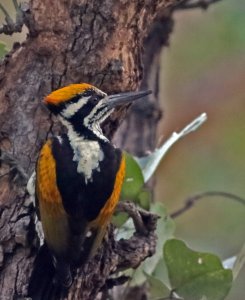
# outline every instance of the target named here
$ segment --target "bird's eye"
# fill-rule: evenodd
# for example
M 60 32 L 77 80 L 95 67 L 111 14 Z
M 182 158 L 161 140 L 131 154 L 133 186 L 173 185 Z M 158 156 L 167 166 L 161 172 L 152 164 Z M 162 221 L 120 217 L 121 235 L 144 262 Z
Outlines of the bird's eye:
M 94 95 L 89 99 L 90 103 L 95 104 L 97 104 L 98 103 L 100 99 L 101 99 L 103 98 L 99 95 Z

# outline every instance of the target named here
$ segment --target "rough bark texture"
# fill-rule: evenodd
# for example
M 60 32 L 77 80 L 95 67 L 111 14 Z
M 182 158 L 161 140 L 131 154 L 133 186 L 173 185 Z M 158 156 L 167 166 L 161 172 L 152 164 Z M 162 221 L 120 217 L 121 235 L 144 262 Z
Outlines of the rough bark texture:
M 164 15 L 164 10 L 158 14 L 148 33 L 144 39 L 144 48 L 143 57 L 144 75 L 140 85 L 140 90 L 149 89 L 153 91 L 153 93 L 147 97 L 144 102 L 137 102 L 132 106 L 131 111 L 126 118 L 116 135 L 121 145 L 130 152 L 132 152 L 140 156 L 145 154 L 146 150 L 153 150 L 156 146 L 156 127 L 162 115 L 158 97 L 159 91 L 160 54 L 164 45 L 168 45 L 169 36 L 172 30 L 173 25 L 173 21 L 169 14 Z M 129 140 L 124 138 L 126 132 L 130 132 Z
M 38 0 L 30 0 L 30 9 L 25 12 L 25 22 L 29 30 L 29 35 L 25 43 L 15 46 L 9 55 L 5 58 L 0 67 L 0 187 L 0 281 L 1 299 L 14 299 L 26 295 L 28 282 L 36 252 L 32 207 L 25 189 L 26 175 L 29 176 L 33 171 L 38 151 L 48 135 L 59 130 L 59 126 L 41 105 L 42 98 L 53 90 L 70 83 L 85 82 L 92 83 L 108 93 L 138 89 L 143 76 L 143 57 L 146 71 L 142 86 L 153 89 L 154 93 L 142 106 L 136 106 L 132 109 L 128 120 L 117 135 L 116 140 L 118 145 L 138 153 L 155 147 L 155 126 L 160 116 L 157 101 L 157 86 L 158 62 L 161 45 L 166 43 L 171 27 L 171 21 L 168 15 L 169 8 L 177 4 L 179 0 L 153 0 L 149 1 L 109 0 L 102 1 L 64 0 L 60 1 Z M 146 224 L 149 233 L 148 237 L 137 232 L 131 240 L 115 242 L 112 234 L 102 250 L 103 256 L 98 257 L 86 267 L 86 275 L 78 278 L 69 293 L 69 299 L 94 299 L 96 294 L 102 289 L 110 274 L 123 267 L 135 267 L 147 257 L 153 254 L 155 242 L 154 227 Z M 119 111 L 105 124 L 104 129 L 108 136 L 112 136 L 125 114 L 125 109 Z M 162 26 L 157 34 L 163 37 L 159 41 L 154 28 L 158 23 Z M 132 255 L 136 254 L 138 260 L 134 262 Z M 143 56 L 144 41 L 147 49 Z

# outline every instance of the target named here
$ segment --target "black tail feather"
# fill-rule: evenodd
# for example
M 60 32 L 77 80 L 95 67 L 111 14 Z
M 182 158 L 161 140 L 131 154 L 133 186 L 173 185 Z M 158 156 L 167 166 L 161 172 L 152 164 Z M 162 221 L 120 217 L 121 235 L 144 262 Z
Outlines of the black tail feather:
M 28 292 L 28 296 L 32 298 L 32 300 L 42 300 L 46 299 L 48 300 L 52 299 L 52 296 L 54 287 L 53 283 L 53 279 L 55 275 L 55 269 L 52 260 L 52 256 L 46 244 L 44 244 L 40 249 L 38 253 L 34 263 L 34 267 L 29 283 Z
M 68 290 L 67 288 L 71 285 L 72 281 L 69 265 L 63 263 L 57 264 L 55 269 L 53 262 L 53 258 L 46 244 L 44 244 L 40 249 L 38 253 L 34 263 L 34 267 L 29 283 L 28 292 L 28 296 L 33 300 L 57 300 L 62 296 L 66 295 Z

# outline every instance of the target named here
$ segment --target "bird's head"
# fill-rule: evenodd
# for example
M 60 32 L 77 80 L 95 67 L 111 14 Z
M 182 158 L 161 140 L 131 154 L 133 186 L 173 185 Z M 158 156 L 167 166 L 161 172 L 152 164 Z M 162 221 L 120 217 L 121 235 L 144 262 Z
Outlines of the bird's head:
M 114 111 L 115 107 L 131 103 L 135 100 L 152 93 L 150 91 L 130 92 L 117 94 L 108 96 L 108 95 L 90 84 L 83 83 L 81 84 L 73 84 L 54 91 L 46 97 L 45 96 L 44 102 L 53 114 L 60 116 L 59 117 L 65 125 L 72 126 L 74 130 L 78 132 L 85 129 L 89 130 L 98 135 L 98 130 L 101 136 L 100 124 Z

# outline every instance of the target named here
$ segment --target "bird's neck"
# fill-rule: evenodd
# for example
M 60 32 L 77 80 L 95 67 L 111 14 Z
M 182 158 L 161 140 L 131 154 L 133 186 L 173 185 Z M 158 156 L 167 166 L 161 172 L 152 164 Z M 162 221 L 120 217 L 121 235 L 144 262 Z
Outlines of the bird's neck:
M 68 132 L 67 133 L 68 136 L 70 141 L 76 140 L 85 141 L 90 142 L 88 141 L 93 141 L 101 143 L 108 143 L 109 141 L 104 135 L 99 125 L 100 124 L 95 124 L 90 127 L 87 127 L 83 125 L 79 124 L 73 124 L 67 121 L 68 120 L 61 119 L 62 124 L 66 127 Z
M 79 130 L 72 124 L 67 121 L 61 122 L 66 126 L 68 131 L 67 134 L 69 141 L 71 147 L 73 152 L 73 161 L 77 163 L 77 172 L 83 175 L 85 183 L 86 184 L 93 181 L 94 173 L 100 171 L 100 164 L 104 159 L 106 154 L 104 151 L 105 142 L 106 143 L 110 142 L 104 137 L 98 136 L 97 134 L 85 127 L 79 127 Z

